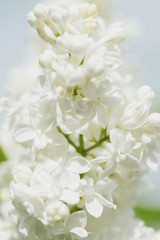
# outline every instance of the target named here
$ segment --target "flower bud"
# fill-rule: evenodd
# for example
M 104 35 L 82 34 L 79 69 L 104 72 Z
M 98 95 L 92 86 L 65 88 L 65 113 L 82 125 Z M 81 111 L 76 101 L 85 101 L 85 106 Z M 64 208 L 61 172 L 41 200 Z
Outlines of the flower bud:
M 97 15 L 97 6 L 94 4 L 90 4 L 88 10 L 88 15 L 94 17 L 98 16 Z
M 125 37 L 126 39 L 126 34 L 123 24 L 120 22 L 113 24 L 108 28 L 107 41 L 107 42 L 114 43 L 112 44 L 116 43 L 116 44 L 121 42 L 124 41 Z
M 105 64 L 104 60 L 100 57 L 95 55 L 90 56 L 86 61 L 86 65 L 85 63 L 86 69 L 86 73 L 87 71 L 88 76 L 93 77 L 93 76 L 97 76 L 97 77 L 103 74 L 105 69 Z
M 91 17 L 87 18 L 85 18 L 83 22 L 84 27 L 86 32 L 89 33 L 90 33 L 96 30 L 97 28 L 98 23 L 97 20 Z
M 50 68 L 50 61 L 48 57 L 44 54 L 41 54 L 39 58 L 39 63 L 42 68 Z
M 97 15 L 97 6 L 94 4 L 84 3 L 82 4 L 81 4 L 80 8 L 80 12 L 81 14 L 84 18 L 93 17 L 95 18 Z
M 46 210 L 47 220 L 47 221 L 52 222 L 60 221 L 65 219 L 69 214 L 69 208 L 63 203 L 59 201 L 55 202 L 54 202 L 47 206 Z
M 147 86 L 143 86 L 137 90 L 136 97 L 137 100 L 140 101 L 145 101 L 149 103 L 150 104 L 154 98 L 155 95 L 151 88 L 152 87 L 150 87 L 146 85 Z
M 37 19 L 32 11 L 30 12 L 29 13 L 27 17 L 27 19 L 29 23 L 33 28 L 37 28 Z
M 86 17 L 88 11 L 89 5 L 89 3 L 84 3 L 82 4 L 81 4 L 79 9 L 82 16 L 85 17 Z
M 42 68 L 50 68 L 52 61 L 53 60 L 57 59 L 56 58 L 56 54 L 51 50 L 47 50 L 42 54 L 40 55 L 39 59 L 39 63 Z
M 16 184 L 17 183 L 22 183 L 26 185 L 29 185 L 33 174 L 31 170 L 31 169 L 24 165 L 20 165 L 16 167 L 13 170 L 13 178 Z
M 154 132 L 157 133 L 155 132 L 160 132 L 160 113 L 153 113 L 148 116 L 147 125 L 150 131 Z
M 60 8 L 56 8 L 58 9 L 51 9 L 49 10 L 49 14 L 51 18 L 53 21 L 54 22 L 60 25 L 64 24 L 68 21 L 69 17 L 69 13 L 66 9 Z
M 47 14 L 47 10 L 46 9 L 42 4 L 38 4 L 35 8 L 34 11 L 34 15 L 38 18 L 42 19 L 46 18 Z

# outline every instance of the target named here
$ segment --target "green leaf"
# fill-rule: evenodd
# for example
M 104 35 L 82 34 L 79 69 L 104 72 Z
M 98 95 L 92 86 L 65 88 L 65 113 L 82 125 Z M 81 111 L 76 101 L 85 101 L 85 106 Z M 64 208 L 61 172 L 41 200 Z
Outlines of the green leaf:
M 135 216 L 140 219 L 143 220 L 146 226 L 151 227 L 157 230 L 160 229 L 160 209 L 151 209 L 140 207 L 136 207 L 135 210 Z
M 1 146 L 0 147 L 0 162 L 4 162 L 7 161 L 7 157 L 4 152 Z

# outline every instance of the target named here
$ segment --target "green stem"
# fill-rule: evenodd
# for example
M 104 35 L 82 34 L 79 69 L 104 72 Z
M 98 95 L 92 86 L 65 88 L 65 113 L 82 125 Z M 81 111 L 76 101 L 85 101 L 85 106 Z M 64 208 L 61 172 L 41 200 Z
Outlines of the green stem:
M 83 153 L 84 151 L 84 143 L 83 136 L 81 133 L 79 136 L 79 152 L 83 155 L 85 154 Z
M 106 129 L 103 129 L 102 131 L 100 140 L 95 143 L 95 144 L 90 147 L 86 149 L 84 147 L 84 141 L 83 136 L 81 133 L 79 136 L 79 147 L 75 145 L 73 141 L 71 140 L 69 136 L 70 136 L 69 134 L 65 134 L 60 128 L 61 127 L 57 127 L 58 131 L 65 136 L 65 137 L 70 145 L 71 145 L 75 148 L 77 152 L 81 154 L 81 155 L 85 157 L 88 153 L 90 151 L 95 148 L 100 146 L 102 142 L 103 143 L 105 141 L 109 141 L 109 136 L 106 136 Z
M 78 148 L 74 143 L 69 137 L 69 135 L 65 134 L 64 135 L 68 141 L 70 145 L 71 144 L 78 152 Z
M 101 133 L 100 139 L 107 137 L 106 136 L 106 128 L 102 128 Z
M 61 127 L 57 127 L 58 131 L 63 135 L 64 135 L 64 136 L 67 140 L 69 144 L 73 146 L 77 151 L 78 153 L 79 151 L 79 149 L 75 144 L 70 138 L 69 136 L 71 136 L 69 134 L 65 134 L 60 128 Z
M 102 142 L 107 141 L 109 141 L 109 136 L 105 136 L 105 137 L 101 139 L 93 145 L 90 147 L 86 149 L 85 150 L 86 154 L 87 153 L 93 149 L 100 146 Z

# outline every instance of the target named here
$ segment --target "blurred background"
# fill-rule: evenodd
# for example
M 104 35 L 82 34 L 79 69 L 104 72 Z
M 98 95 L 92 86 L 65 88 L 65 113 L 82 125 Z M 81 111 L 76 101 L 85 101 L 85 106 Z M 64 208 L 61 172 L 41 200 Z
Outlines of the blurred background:
M 124 0 L 110 0 L 111 16 L 113 13 L 113 19 L 124 21 L 129 25 L 130 33 L 130 37 L 124 45 L 126 53 L 126 58 L 137 71 L 137 79 L 135 80 L 138 85 L 149 84 L 156 93 L 152 111 L 160 112 L 160 36 L 160 0 L 136 0 L 132 1 Z M 15 1 L 6 0 L 1 2 L 0 13 L 0 27 L 1 31 L 0 44 L 0 97 L 2 97 L 6 86 L 11 69 L 21 64 L 25 61 L 27 54 L 29 54 L 28 48 L 32 40 L 32 36 L 36 35 L 36 32 L 31 28 L 27 22 L 27 14 L 40 0 L 32 0 L 28 1 L 24 0 L 13 0 Z M 141 202 L 138 210 L 136 211 L 138 216 L 144 208 L 148 209 L 149 218 L 160 210 L 160 167 L 157 174 L 149 174 L 148 178 L 151 180 L 155 189 L 152 193 L 147 194 Z M 160 211 L 156 218 L 160 221 Z M 23 75 L 22 80 L 23 82 Z

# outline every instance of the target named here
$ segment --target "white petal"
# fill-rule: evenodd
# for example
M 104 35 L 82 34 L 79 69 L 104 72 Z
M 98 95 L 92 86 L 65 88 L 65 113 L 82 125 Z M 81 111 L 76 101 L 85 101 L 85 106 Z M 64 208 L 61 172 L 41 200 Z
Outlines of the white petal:
M 152 171 L 156 172 L 158 168 L 158 161 L 155 155 L 151 152 L 144 155 L 146 156 L 145 162 L 146 160 L 146 164 Z
M 17 130 L 15 131 L 14 136 L 15 141 L 21 143 L 33 140 L 35 138 L 36 134 L 35 130 L 27 125 L 23 125 L 21 124 L 17 126 Z
M 119 22 L 117 22 L 112 24 L 111 24 L 108 29 L 108 32 L 106 41 L 108 42 L 115 43 L 119 43 L 125 39 L 126 35 L 126 33 L 123 23 Z
M 18 164 L 18 165 L 14 167 L 12 171 L 13 179 L 15 183 L 23 183 L 27 185 L 29 185 L 31 179 L 33 174 L 32 170 L 27 166 L 23 164 Z
M 43 201 L 35 194 L 37 196 L 30 197 L 29 201 L 24 201 L 23 205 L 25 208 L 27 212 L 30 216 L 37 216 L 38 213 L 39 215 L 39 210 L 43 208 Z
M 47 231 L 47 238 L 44 238 L 43 236 L 42 240 L 47 239 L 57 239 L 55 240 L 61 239 L 62 235 L 66 234 L 65 233 L 65 228 L 64 223 L 60 222 L 54 222 L 56 223 L 51 223 L 53 224 L 49 226 L 48 224 Z M 43 228 L 43 224 L 41 228 L 42 230 Z M 39 239 L 41 240 L 41 238 Z M 37 235 L 38 237 L 38 234 Z
M 39 134 L 35 137 L 34 141 L 35 147 L 38 149 L 43 149 L 47 146 L 48 142 L 47 136 L 45 134 L 39 135 Z
M 110 91 L 111 87 L 111 82 L 108 80 L 104 80 L 106 81 L 103 81 L 97 89 L 96 92 L 97 97 L 103 98 L 101 97 L 106 93 Z
M 147 143 L 151 142 L 151 137 L 147 136 L 148 135 L 143 134 L 141 140 L 144 145 L 149 144 Z
M 136 97 L 138 101 L 142 101 L 142 100 L 147 102 L 150 103 L 151 103 L 155 96 L 155 95 L 150 86 L 146 85 L 145 85 L 141 87 L 137 90 Z
M 93 110 L 93 102 L 87 99 L 88 98 L 82 98 L 84 99 L 79 99 L 75 102 L 76 104 L 76 109 L 78 114 L 84 117 L 88 117 L 91 113 Z
M 60 133 L 56 131 L 53 131 L 53 133 L 51 137 L 52 137 L 52 141 L 53 147 L 54 155 L 57 161 L 60 157 L 64 160 L 66 157 L 68 150 L 68 143 L 65 137 Z
M 110 132 L 110 139 L 113 146 L 116 150 L 117 152 L 117 150 L 121 150 L 125 145 L 125 135 L 123 131 L 119 129 L 115 128 L 116 129 L 112 129 Z
M 16 216 L 14 216 L 14 219 L 15 223 L 17 220 L 17 213 L 18 211 L 19 215 L 23 216 L 23 218 L 27 218 L 28 216 L 28 214 L 25 208 L 22 204 L 17 202 L 18 201 L 12 201 L 12 203 L 15 208 L 16 212 L 12 209 L 14 215 L 16 214 Z
M 106 64 L 107 68 L 111 69 L 109 70 L 114 70 L 120 67 L 122 63 L 122 61 L 116 57 L 110 56 L 108 56 L 104 59 L 106 60 Z
M 15 201 L 16 202 L 22 203 L 27 199 L 29 194 L 30 194 L 30 188 L 27 186 L 21 183 L 16 183 L 18 184 L 13 184 L 11 187 L 10 193 L 11 199 Z
M 96 85 L 95 87 L 94 83 L 90 82 L 88 82 L 84 87 L 82 91 L 85 96 L 86 97 L 90 99 L 95 99 L 96 95 Z
M 75 235 L 72 236 L 76 235 L 75 238 L 76 239 L 83 239 L 87 237 L 88 237 L 88 233 L 85 229 L 78 227 L 76 228 L 74 228 L 69 231 Z
M 122 104 L 124 100 L 121 96 L 113 96 L 107 95 L 109 96 L 104 96 L 101 98 L 102 104 L 103 102 L 106 106 L 117 107 L 121 105 L 119 104 Z
M 70 172 L 68 173 L 69 175 L 69 188 L 73 190 L 79 189 L 78 188 L 80 184 L 80 175 L 79 174 L 75 174 L 75 173 Z
M 36 224 L 35 229 L 35 233 L 39 240 L 43 240 L 46 239 L 47 234 L 43 224 L 39 221 L 37 221 Z
M 134 171 L 139 170 L 139 164 L 140 164 L 137 158 L 136 159 L 133 155 L 126 153 L 126 160 L 121 162 L 120 164 L 124 166 L 123 167 L 130 171 Z
M 86 213 L 83 211 L 77 211 L 79 212 L 75 212 L 70 215 L 66 222 L 66 226 L 69 230 L 75 228 L 79 227 L 81 228 L 85 228 L 86 224 L 87 224 L 87 220 Z
M 100 202 L 95 196 L 91 195 L 87 195 L 86 198 L 85 205 L 88 212 L 93 216 L 97 218 L 99 218 L 102 214 L 103 210 L 103 206 Z
M 25 235 L 25 236 L 29 236 L 29 235 L 32 231 L 35 225 L 35 220 L 34 218 L 29 216 L 29 217 L 26 218 L 21 220 L 19 224 L 19 231 Z
M 103 206 L 107 207 L 108 208 L 112 208 L 116 209 L 116 205 L 115 205 L 111 202 L 106 199 L 101 195 L 97 193 L 94 193 L 94 194 Z
M 111 156 L 101 156 L 96 158 L 95 157 L 92 161 L 91 159 L 91 163 L 96 163 L 94 164 L 98 163 L 99 164 L 109 162 L 107 161 L 111 159 Z
M 147 124 L 150 131 L 155 132 L 160 132 L 160 113 L 153 113 L 148 116 Z
M 67 168 L 71 171 L 75 173 L 77 173 L 81 174 L 89 171 L 91 168 L 92 167 L 89 161 L 86 159 L 80 156 L 74 156 L 67 160 L 66 165 Z
M 108 178 L 104 179 L 106 180 L 98 180 L 100 181 L 96 182 L 95 187 L 96 192 L 97 192 L 101 194 L 109 194 L 113 192 L 116 188 L 117 187 L 116 183 Z
M 61 109 L 63 113 L 66 112 L 71 112 L 73 107 L 72 105 L 73 105 L 70 99 L 62 96 L 59 96 L 58 101 Z
M 126 138 L 125 142 L 126 140 L 125 148 L 124 148 L 126 152 L 131 152 L 134 148 L 136 141 L 135 139 L 130 132 L 128 133 L 127 133 Z
M 60 200 L 64 201 L 65 202 L 70 205 L 74 205 L 79 203 L 80 200 L 79 195 L 78 193 L 71 190 L 65 189 L 67 190 L 64 190 L 60 198 Z
M 104 59 L 100 56 L 96 55 L 93 55 L 91 56 L 86 60 L 85 65 L 87 73 L 90 77 L 97 77 L 104 74 L 105 68 L 105 63 Z
M 96 104 L 96 111 L 98 120 L 100 124 L 103 128 L 106 128 L 107 122 L 107 117 L 106 106 L 105 108 L 103 104 Z
M 83 70 L 79 67 L 75 67 L 71 64 L 66 62 L 67 63 L 59 64 L 56 72 L 57 74 L 58 80 L 59 78 L 62 82 L 64 84 L 68 86 L 75 86 L 81 83 L 84 79 L 84 75 Z

